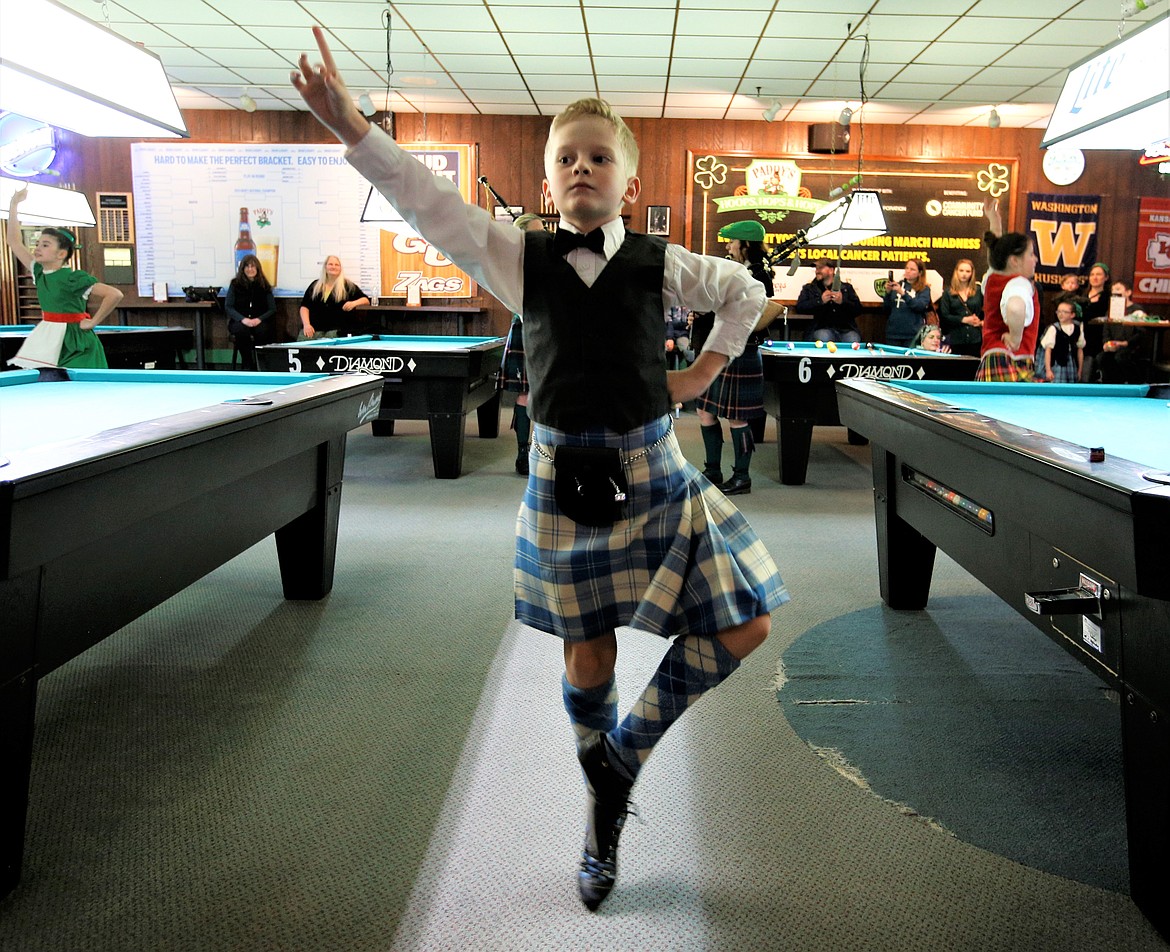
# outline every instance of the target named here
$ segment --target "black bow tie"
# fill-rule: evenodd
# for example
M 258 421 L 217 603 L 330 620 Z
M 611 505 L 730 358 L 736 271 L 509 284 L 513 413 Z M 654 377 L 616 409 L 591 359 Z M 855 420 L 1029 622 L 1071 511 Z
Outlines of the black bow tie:
M 575 233 L 559 227 L 554 236 L 554 251 L 559 256 L 564 256 L 576 248 L 585 247 L 599 254 L 604 254 L 605 236 L 601 228 L 597 228 L 587 234 Z

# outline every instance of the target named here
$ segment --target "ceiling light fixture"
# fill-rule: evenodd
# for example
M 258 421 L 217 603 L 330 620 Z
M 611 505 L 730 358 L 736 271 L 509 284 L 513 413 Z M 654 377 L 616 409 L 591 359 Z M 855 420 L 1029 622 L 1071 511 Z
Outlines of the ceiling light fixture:
M 1152 143 L 1170 137 L 1170 73 L 1150 66 L 1159 62 L 1165 63 L 1170 55 L 1170 12 L 1150 21 L 1092 55 L 1071 65 L 1039 147 L 1045 149 L 1058 144 L 1078 149 L 1144 150 Z
M 1002 120 L 996 108 L 992 107 L 988 116 L 988 124 L 989 128 L 994 129 L 1000 128 Z
M 377 111 L 368 93 L 362 93 L 359 97 L 358 101 L 359 109 L 366 118 L 372 117 Z
M 17 19 L 20 25 L 9 25 L 0 32 L 0 110 L 8 110 L 87 136 L 138 138 L 185 138 L 190 137 L 159 56 L 51 0 L 23 0 Z M 95 70 L 93 63 L 106 64 Z
M 257 108 L 257 105 L 254 99 L 246 91 L 240 94 L 239 101 L 240 107 L 246 112 L 251 113 L 255 112 Z
M 768 122 L 773 122 L 778 114 L 782 107 L 782 103 L 778 100 L 774 100 L 771 104 L 762 114 L 763 119 Z
M 849 127 L 854 114 L 852 109 L 848 106 L 845 106 L 840 113 L 838 119 L 839 124 L 844 127 Z
M 7 219 L 12 196 L 18 189 L 27 188 L 28 193 L 20 208 L 20 221 L 24 225 L 94 227 L 96 222 L 94 214 L 85 194 L 79 191 L 0 177 L 0 219 Z

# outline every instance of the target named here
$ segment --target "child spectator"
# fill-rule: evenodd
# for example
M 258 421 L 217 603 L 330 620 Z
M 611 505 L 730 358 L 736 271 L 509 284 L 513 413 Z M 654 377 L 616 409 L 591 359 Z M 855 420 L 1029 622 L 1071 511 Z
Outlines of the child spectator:
M 1085 336 L 1082 323 L 1076 319 L 1076 306 L 1070 299 L 1057 304 L 1056 316 L 1058 321 L 1049 325 L 1043 334 L 1040 345 L 1044 354 L 1043 379 L 1050 382 L 1075 383 L 1081 379 L 1084 359 Z

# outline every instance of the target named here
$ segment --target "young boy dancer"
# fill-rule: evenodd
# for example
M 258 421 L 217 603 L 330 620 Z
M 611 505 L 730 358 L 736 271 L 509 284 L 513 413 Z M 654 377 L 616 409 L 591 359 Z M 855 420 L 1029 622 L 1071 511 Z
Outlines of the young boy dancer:
M 627 126 L 600 100 L 577 101 L 554 119 L 544 154 L 545 190 L 562 214 L 557 234 L 520 231 L 465 203 L 454 187 L 434 176 L 362 116 L 339 76 L 320 28 L 313 29 L 323 63 L 315 68 L 303 54 L 291 80 L 316 116 L 348 146 L 347 158 L 427 240 L 479 281 L 524 321 L 533 439 L 528 486 L 518 515 L 515 572 L 516 618 L 562 638 L 564 653 L 563 699 L 576 735 L 587 795 L 586 836 L 577 878 L 580 897 L 595 910 L 614 886 L 618 843 L 633 782 L 658 739 L 701 694 L 725 680 L 768 635 L 771 611 L 789 599 L 773 561 L 739 512 L 685 460 L 672 430 L 672 406 L 702 394 L 730 359 L 740 353 L 765 304 L 763 289 L 740 264 L 692 253 L 654 237 L 626 233 L 619 213 L 638 197 L 637 146 Z M 629 626 L 674 638 L 651 682 L 619 725 L 614 674 L 619 626 Z M 706 347 L 691 367 L 667 374 L 662 341 L 663 314 L 673 305 L 717 313 Z M 614 487 L 608 500 L 594 494 L 598 484 Z M 609 453 L 617 466 L 595 459 Z

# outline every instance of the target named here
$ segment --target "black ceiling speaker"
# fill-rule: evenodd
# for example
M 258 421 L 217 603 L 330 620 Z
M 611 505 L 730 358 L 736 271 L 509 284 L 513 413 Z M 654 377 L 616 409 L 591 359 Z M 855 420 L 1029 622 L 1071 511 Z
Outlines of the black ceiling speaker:
M 837 122 L 810 124 L 808 131 L 808 152 L 816 154 L 830 154 L 845 153 L 849 152 L 850 128 Z

